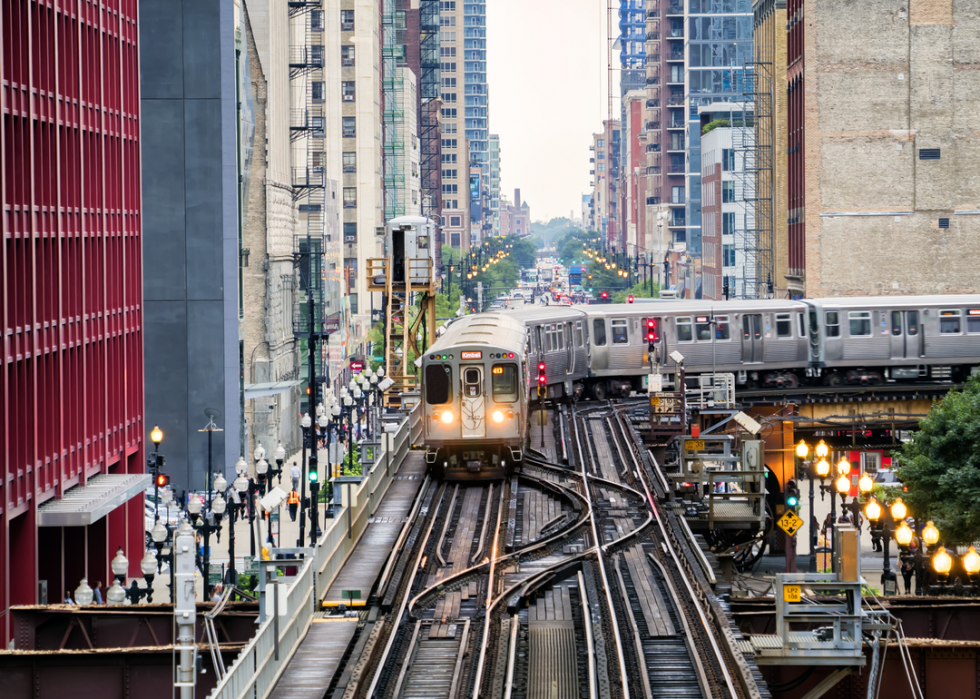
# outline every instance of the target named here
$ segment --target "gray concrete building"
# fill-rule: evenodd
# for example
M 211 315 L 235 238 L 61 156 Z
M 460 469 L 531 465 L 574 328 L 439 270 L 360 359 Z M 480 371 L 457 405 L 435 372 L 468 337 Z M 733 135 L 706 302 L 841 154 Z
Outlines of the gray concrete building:
M 226 431 L 213 434 L 213 467 L 231 474 L 239 453 L 241 416 L 239 317 L 239 255 L 236 114 L 235 4 L 230 0 L 139 0 L 140 27 L 145 397 L 146 425 L 158 424 L 166 434 L 161 450 L 167 457 L 167 470 L 177 488 L 203 489 L 208 460 L 208 436 L 198 431 L 208 423 L 205 408 L 221 411 L 215 422 Z

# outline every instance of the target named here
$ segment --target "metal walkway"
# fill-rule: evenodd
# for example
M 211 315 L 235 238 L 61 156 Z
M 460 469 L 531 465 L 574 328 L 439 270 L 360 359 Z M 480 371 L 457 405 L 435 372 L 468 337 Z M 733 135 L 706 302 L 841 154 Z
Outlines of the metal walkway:
M 411 452 L 405 458 L 375 515 L 370 521 L 365 532 L 329 589 L 323 597 L 323 602 L 342 602 L 342 590 L 360 590 L 362 600 L 366 600 L 386 561 L 402 529 L 406 518 L 409 514 L 419 487 L 424 479 L 426 466 L 423 452 Z
M 300 645 L 271 695 L 271 699 L 322 699 L 339 667 L 357 627 L 358 619 L 334 621 L 323 619 L 315 619 L 306 637 Z

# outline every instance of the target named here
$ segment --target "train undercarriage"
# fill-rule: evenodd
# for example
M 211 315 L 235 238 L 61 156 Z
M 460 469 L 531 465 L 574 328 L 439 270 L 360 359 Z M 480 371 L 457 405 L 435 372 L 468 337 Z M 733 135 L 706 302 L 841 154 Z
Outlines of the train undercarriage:
M 515 466 L 523 462 L 523 453 L 521 449 L 516 449 L 504 444 L 472 443 L 460 445 L 444 445 L 440 447 L 427 449 L 426 461 L 429 465 L 433 478 L 448 481 L 486 481 L 503 479 L 510 476 L 514 471 Z

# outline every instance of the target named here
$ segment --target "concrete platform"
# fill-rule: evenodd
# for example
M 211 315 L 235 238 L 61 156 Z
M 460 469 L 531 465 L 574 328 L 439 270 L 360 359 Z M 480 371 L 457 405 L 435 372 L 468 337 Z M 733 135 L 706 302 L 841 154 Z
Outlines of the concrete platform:
M 297 650 L 271 695 L 272 699 L 322 699 L 327 690 L 354 635 L 358 623 L 358 619 L 337 621 L 315 618 L 306 637 Z
M 344 601 L 340 592 L 344 590 L 360 590 L 362 600 L 366 600 L 382 569 L 406 521 L 420 485 L 424 481 L 426 466 L 423 452 L 411 452 L 406 457 L 376 513 L 370 521 L 360 541 L 344 565 L 334 582 L 324 595 L 322 601 L 332 603 Z

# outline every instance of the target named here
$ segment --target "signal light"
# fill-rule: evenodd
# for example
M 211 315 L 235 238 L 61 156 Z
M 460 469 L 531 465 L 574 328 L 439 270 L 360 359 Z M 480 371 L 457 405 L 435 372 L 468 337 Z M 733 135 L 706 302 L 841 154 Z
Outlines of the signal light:
M 160 487 L 164 487 L 170 484 L 170 476 L 166 474 L 158 474 L 155 479 L 156 486 Z
M 787 482 L 785 503 L 787 508 L 795 510 L 799 507 L 800 501 L 800 492 L 795 480 L 790 480 Z
M 306 394 L 309 395 L 311 394 L 311 389 L 312 388 L 308 387 L 306 389 Z
M 627 298 L 627 302 L 631 305 L 634 301 L 634 297 L 633 295 L 629 295 Z
M 539 387 L 545 386 L 547 382 L 546 367 L 545 363 L 542 362 L 538 364 L 538 381 Z
M 604 291 L 602 292 L 601 293 L 601 298 L 605 300 L 606 299 L 608 299 L 608 292 Z

